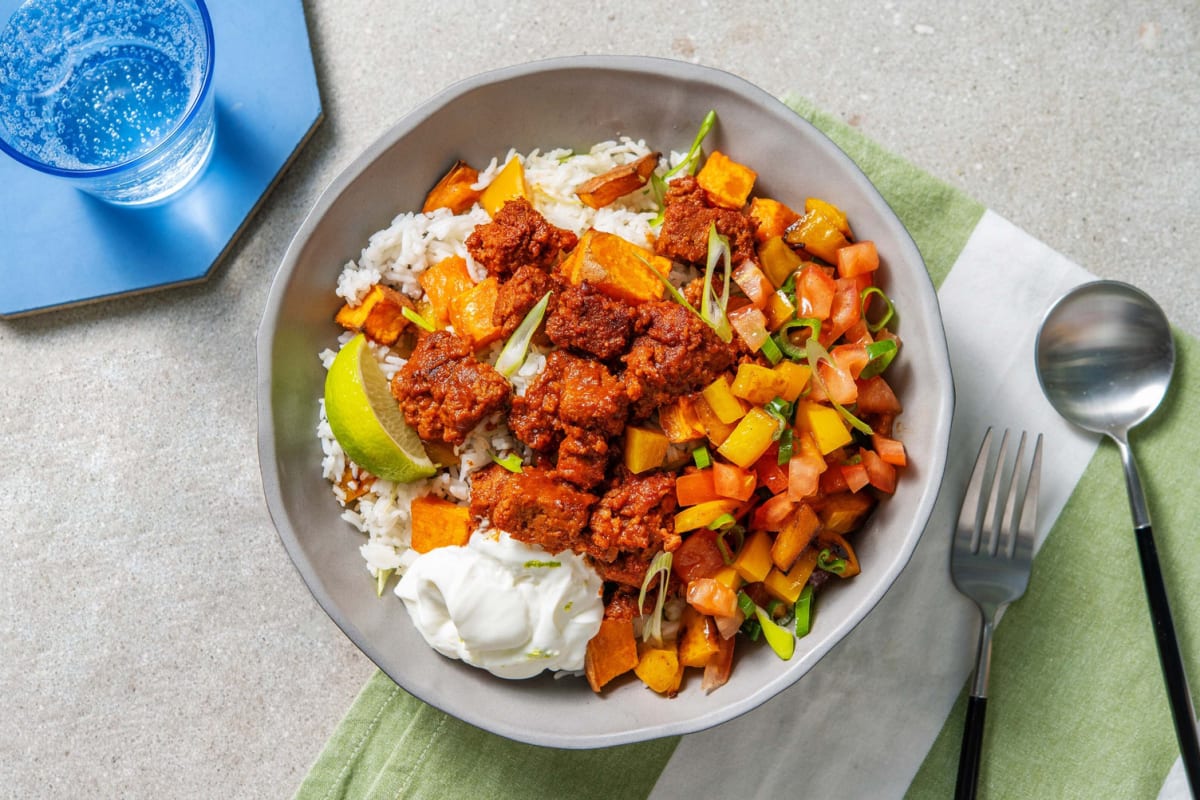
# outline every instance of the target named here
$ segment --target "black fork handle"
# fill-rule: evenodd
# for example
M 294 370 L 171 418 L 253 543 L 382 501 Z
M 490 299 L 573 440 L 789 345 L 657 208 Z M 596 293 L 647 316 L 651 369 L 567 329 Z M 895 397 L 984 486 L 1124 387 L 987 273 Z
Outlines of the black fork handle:
M 987 698 L 973 695 L 968 697 L 968 702 L 959 762 L 955 792 L 955 800 L 975 800 L 980 765 Z
M 1160 661 L 1182 760 L 1192 795 L 1200 799 L 1200 740 L 1198 736 L 1196 719 L 1169 605 L 1151 526 L 1147 524 L 1134 529 L 1146 593 Z

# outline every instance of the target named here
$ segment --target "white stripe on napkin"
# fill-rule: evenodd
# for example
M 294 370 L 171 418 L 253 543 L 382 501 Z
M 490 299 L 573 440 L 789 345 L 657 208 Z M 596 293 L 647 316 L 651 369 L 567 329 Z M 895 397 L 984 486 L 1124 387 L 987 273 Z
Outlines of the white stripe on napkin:
M 984 214 L 939 292 L 955 378 L 956 408 L 946 479 L 925 535 L 906 570 L 872 613 L 801 681 L 762 707 L 719 728 L 683 737 L 651 793 L 651 798 L 738 796 L 768 798 L 792 796 L 878 799 L 903 796 L 947 718 L 972 669 L 979 615 L 953 587 L 947 569 L 951 527 L 984 429 L 989 425 L 1043 432 L 1045 441 L 1038 543 L 1052 525 L 1094 453 L 1097 437 L 1083 435 L 1062 422 L 1043 398 L 1033 369 L 1033 342 L 1045 310 L 1067 289 L 1094 276 L 990 211 Z

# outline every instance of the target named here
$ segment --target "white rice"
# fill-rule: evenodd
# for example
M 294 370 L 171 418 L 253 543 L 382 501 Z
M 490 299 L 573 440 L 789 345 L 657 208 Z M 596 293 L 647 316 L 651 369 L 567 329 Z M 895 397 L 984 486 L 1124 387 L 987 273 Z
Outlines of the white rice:
M 332 485 L 332 491 L 344 508 L 342 518 L 368 537 L 359 549 L 372 576 L 389 569 L 401 574 L 418 556 L 411 548 L 409 505 L 414 498 L 432 494 L 465 505 L 469 500 L 469 479 L 474 472 L 492 463 L 492 454 L 528 456 L 527 450 L 507 429 L 499 413 L 481 423 L 455 452 L 459 462 L 432 478 L 409 484 L 397 484 L 371 476 L 347 458 L 328 426 L 322 400 L 317 431 L 323 451 L 322 474 Z M 590 227 L 615 234 L 645 247 L 650 247 L 650 223 L 659 210 L 648 186 L 598 210 L 583 205 L 573 193 L 580 184 L 619 165 L 630 163 L 650 152 L 644 142 L 624 138 L 599 143 L 583 154 L 560 149 L 523 155 L 511 150 L 503 159 L 494 159 L 480 174 L 478 189 L 487 186 L 511 158 L 521 159 L 535 208 L 554 224 L 580 235 Z M 373 283 L 382 283 L 418 300 L 424 295 L 417 278 L 425 269 L 454 254 L 464 259 L 474 280 L 483 279 L 484 272 L 468 253 L 464 242 L 476 226 L 490 219 L 478 205 L 458 216 L 443 208 L 430 214 L 405 212 L 395 217 L 389 227 L 372 235 L 357 260 L 348 262 L 337 279 L 336 295 L 356 306 Z M 530 380 L 544 369 L 545 354 L 534 347 L 511 380 L 516 393 L 523 394 Z M 355 481 L 374 480 L 369 490 L 357 500 L 349 502 L 338 483 L 348 466 Z M 371 346 L 389 381 L 405 360 L 382 346 Z M 327 370 L 338 350 L 326 349 L 318 355 Z M 676 165 L 683 156 L 673 152 L 666 160 L 667 165 Z M 353 336 L 346 331 L 339 337 L 338 348 Z M 501 349 L 497 344 L 486 357 L 493 361 Z

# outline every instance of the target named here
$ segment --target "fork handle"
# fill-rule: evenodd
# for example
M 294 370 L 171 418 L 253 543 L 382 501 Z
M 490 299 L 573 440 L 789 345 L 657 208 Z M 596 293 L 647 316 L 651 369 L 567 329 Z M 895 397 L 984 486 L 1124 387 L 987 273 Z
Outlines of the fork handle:
M 987 697 L 971 695 L 968 700 L 955 792 L 955 800 L 975 800 L 980 765 Z
M 1200 748 L 1195 717 L 1183 664 L 1177 640 L 1151 526 L 1147 524 L 1135 528 L 1135 533 L 1150 613 L 1155 634 L 1161 668 L 1165 682 L 1183 764 L 1193 796 L 1200 797 Z

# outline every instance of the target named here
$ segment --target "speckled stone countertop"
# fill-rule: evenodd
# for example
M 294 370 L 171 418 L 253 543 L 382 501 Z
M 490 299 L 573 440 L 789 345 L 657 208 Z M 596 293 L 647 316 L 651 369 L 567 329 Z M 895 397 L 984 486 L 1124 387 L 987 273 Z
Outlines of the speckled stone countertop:
M 648 4 L 515 2 L 501 12 L 482 13 L 476 3 L 307 0 L 305 5 L 326 119 L 216 274 L 206 284 L 0 323 L 0 356 L 5 364 L 0 420 L 10 459 L 0 478 L 0 748 L 0 797 L 289 797 L 373 668 L 314 602 L 281 547 L 261 497 L 256 446 L 254 338 L 269 284 L 290 239 L 321 190 L 357 153 L 410 109 L 450 82 L 490 68 L 550 56 L 589 53 L 645 54 L 677 58 L 729 70 L 778 95 L 793 90 L 923 169 L 954 185 L 1098 275 L 1137 283 L 1157 299 L 1180 328 L 1200 336 L 1200 9 L 1193 3 L 1020 3 L 854 2 L 841 5 L 687 0 Z M 23 268 L 6 261 L 0 241 L 0 269 Z

